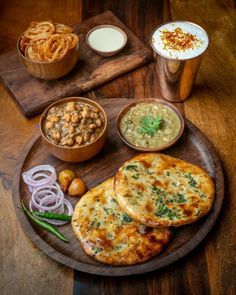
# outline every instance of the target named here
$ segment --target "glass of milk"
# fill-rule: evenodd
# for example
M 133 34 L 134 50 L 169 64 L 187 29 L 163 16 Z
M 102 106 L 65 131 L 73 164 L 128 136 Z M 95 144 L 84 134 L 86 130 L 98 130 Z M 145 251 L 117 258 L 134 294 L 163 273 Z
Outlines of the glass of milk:
M 173 102 L 178 102 L 183 101 L 189 97 L 201 62 L 202 57 L 208 46 L 209 42 L 208 36 L 205 30 L 196 24 L 186 21 L 172 21 L 159 26 L 152 32 L 150 42 L 153 49 L 156 62 L 156 67 L 158 75 L 162 97 L 167 100 Z

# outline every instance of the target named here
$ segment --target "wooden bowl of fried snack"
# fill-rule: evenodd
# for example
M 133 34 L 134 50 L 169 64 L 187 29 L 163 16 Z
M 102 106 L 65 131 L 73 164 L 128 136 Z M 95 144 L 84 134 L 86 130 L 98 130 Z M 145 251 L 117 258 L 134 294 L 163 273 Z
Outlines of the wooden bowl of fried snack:
M 17 44 L 17 49 L 19 57 L 26 70 L 33 76 L 46 80 L 54 80 L 62 77 L 69 73 L 73 69 L 77 62 L 79 57 L 79 37 L 74 33 L 73 29 L 65 25 L 51 22 L 52 21 L 44 21 L 40 22 L 32 22 L 25 32 L 19 37 Z
M 82 97 L 67 97 L 69 98 L 64 98 L 50 105 L 43 113 L 40 120 L 40 129 L 42 138 L 51 153 L 56 157 L 61 160 L 69 162 L 81 162 L 89 159 L 96 155 L 102 148 L 105 142 L 107 131 L 107 117 L 103 108 L 97 103 L 89 99 Z

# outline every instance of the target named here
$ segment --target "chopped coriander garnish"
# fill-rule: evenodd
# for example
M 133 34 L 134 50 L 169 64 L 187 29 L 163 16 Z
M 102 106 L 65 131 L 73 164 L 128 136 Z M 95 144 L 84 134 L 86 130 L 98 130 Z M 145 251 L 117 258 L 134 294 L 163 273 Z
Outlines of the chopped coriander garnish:
M 189 179 L 188 180 L 188 184 L 192 187 L 196 187 L 197 183 L 196 181 L 190 173 L 186 174 L 185 173 L 185 178 Z
M 159 188 L 157 187 L 152 186 L 154 187 L 151 187 L 152 191 L 156 194 L 159 194 L 164 192 Z
M 136 174 L 131 176 L 132 178 L 137 180 L 138 178 L 139 180 L 139 174 Z
M 113 209 L 111 208 L 103 208 L 106 214 L 108 215 L 113 213 Z
M 143 134 L 147 134 L 152 136 L 159 130 L 161 125 L 163 121 L 160 116 L 155 117 L 149 116 L 143 116 L 141 119 L 140 123 L 140 127 L 139 132 Z
M 138 191 L 137 192 L 137 196 L 138 194 L 137 198 L 142 198 L 143 197 L 143 193 Z
M 207 196 L 205 193 L 198 189 L 193 190 L 201 197 L 199 198 L 206 198 Z
M 200 191 L 199 194 L 201 198 L 206 198 L 207 197 L 205 193 Z
M 178 217 L 178 214 L 172 210 L 168 208 L 168 207 L 163 204 L 160 204 L 157 211 L 155 213 L 156 216 L 160 217 L 167 216 L 170 220 L 174 220 L 173 219 Z
M 107 236 L 109 240 L 114 240 L 114 235 L 110 233 L 109 232 Z
M 166 192 L 165 191 L 160 189 L 161 188 L 156 187 L 152 186 L 154 187 L 151 187 L 152 191 L 154 194 L 159 196 L 166 197 Z
M 102 251 L 102 248 L 92 245 L 92 250 L 94 253 L 95 254 L 96 254 Z
M 177 193 L 173 194 L 173 201 L 176 203 L 185 203 L 187 200 L 183 194 L 181 193 Z
M 168 213 L 167 214 L 168 218 L 171 220 L 175 219 L 173 218 L 178 218 L 179 216 L 177 213 L 169 209 Z
M 122 245 L 116 245 L 113 249 L 114 251 L 118 251 L 122 249 Z
M 133 219 L 129 217 L 126 213 L 125 213 L 121 215 L 121 220 L 123 225 L 124 224 L 129 223 L 133 221 Z
M 164 204 L 160 204 L 157 211 L 156 211 L 155 215 L 160 217 L 166 215 L 167 211 L 168 213 L 168 209 Z
M 126 168 L 124 169 L 129 170 L 133 170 L 137 172 L 138 172 L 138 169 L 136 165 L 128 165 L 124 167 Z
M 150 175 L 156 174 L 154 173 L 156 172 L 151 172 L 148 170 L 147 169 L 147 174 Z
M 102 223 L 96 220 L 95 220 L 91 223 L 91 227 L 99 227 L 101 224 Z

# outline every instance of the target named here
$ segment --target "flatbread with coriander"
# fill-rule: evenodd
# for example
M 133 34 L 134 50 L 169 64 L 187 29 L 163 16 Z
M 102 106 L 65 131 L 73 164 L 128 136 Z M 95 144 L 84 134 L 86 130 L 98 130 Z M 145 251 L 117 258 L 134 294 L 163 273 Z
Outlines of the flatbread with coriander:
M 184 161 L 167 155 L 156 153 L 141 154 L 125 162 L 115 176 L 114 187 L 116 194 L 116 199 L 123 210 L 132 218 L 148 226 L 163 226 L 165 227 L 172 226 L 176 227 L 185 224 L 191 223 L 197 220 L 209 212 L 213 204 L 215 191 L 214 184 L 210 176 L 202 168 Z
M 170 229 L 160 229 L 147 227 L 133 220 L 124 212 L 121 209 L 117 203 L 113 187 L 114 179 L 110 178 L 98 186 L 90 190 L 80 199 L 75 208 L 72 219 L 72 227 L 76 237 L 81 241 L 81 246 L 86 253 L 98 261 L 106 264 L 117 265 L 130 265 L 143 262 L 160 253 L 170 241 L 172 235 Z

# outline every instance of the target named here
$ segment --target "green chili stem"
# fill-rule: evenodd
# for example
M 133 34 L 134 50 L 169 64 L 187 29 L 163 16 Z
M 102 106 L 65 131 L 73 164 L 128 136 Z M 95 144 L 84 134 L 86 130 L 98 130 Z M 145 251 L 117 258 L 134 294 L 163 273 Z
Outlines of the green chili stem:
M 39 219 L 35 216 L 28 210 L 27 210 L 22 201 L 22 208 L 23 210 L 32 221 L 39 226 L 49 232 L 56 236 L 63 241 L 67 243 L 69 243 L 69 240 L 65 237 L 62 234 L 58 229 L 46 222 Z

